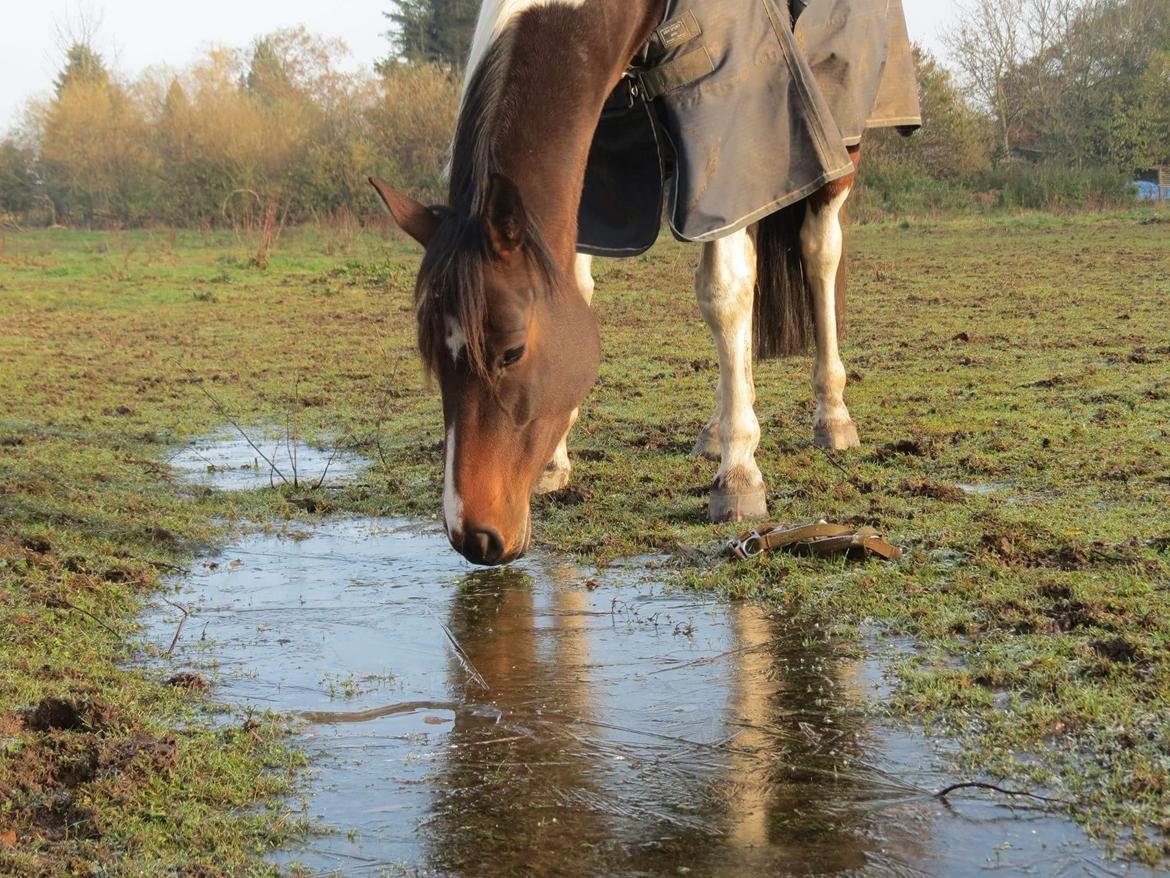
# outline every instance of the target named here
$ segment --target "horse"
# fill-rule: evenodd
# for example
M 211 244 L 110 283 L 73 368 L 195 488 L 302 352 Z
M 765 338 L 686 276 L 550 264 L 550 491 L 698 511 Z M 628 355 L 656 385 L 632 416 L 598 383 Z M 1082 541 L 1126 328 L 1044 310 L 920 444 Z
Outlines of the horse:
M 666 0 L 486 0 L 477 19 L 451 151 L 447 204 L 428 207 L 376 177 L 370 180 L 399 227 L 424 248 L 415 291 L 418 348 L 426 368 L 439 382 L 444 420 L 443 519 L 451 546 L 473 564 L 498 566 L 523 556 L 532 537 L 530 503 L 534 493 L 562 489 L 571 477 L 567 441 L 581 404 L 597 377 L 600 358 L 599 327 L 590 306 L 594 290 L 590 257 L 577 252 L 577 218 L 590 146 L 605 100 L 663 18 Z M 753 355 L 788 354 L 816 341 L 811 381 L 816 403 L 812 426 L 815 445 L 831 450 L 858 446 L 858 433 L 844 400 L 846 375 L 837 344 L 844 278 L 841 212 L 854 183 L 860 147 L 849 146 L 854 172 L 828 183 L 801 200 L 741 230 L 702 244 L 694 281 L 700 311 L 714 339 L 719 365 L 714 411 L 698 436 L 692 454 L 720 461 L 707 504 L 711 522 L 754 520 L 766 517 L 765 480 L 755 459 L 761 429 L 754 410 Z

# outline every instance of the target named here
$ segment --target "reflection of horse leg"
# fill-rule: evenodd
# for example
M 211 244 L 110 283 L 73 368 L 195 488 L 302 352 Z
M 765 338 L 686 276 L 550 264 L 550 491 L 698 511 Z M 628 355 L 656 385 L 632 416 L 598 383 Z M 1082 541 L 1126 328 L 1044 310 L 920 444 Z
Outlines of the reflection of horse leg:
M 567 450 L 567 438 L 578 417 L 578 410 L 574 409 L 570 416 L 569 428 L 559 442 L 552 458 L 546 465 L 543 473 L 535 488 L 536 493 L 540 494 L 559 490 L 567 486 L 570 478 L 571 466 Z M 578 253 L 575 263 L 575 275 L 579 290 L 587 303 L 591 303 L 594 287 L 594 282 L 591 272 L 592 256 Z
M 856 428 L 843 400 L 846 372 L 839 355 L 837 317 L 839 312 L 837 298 L 844 291 L 837 288 L 843 256 L 843 241 L 840 212 L 850 192 L 855 177 L 851 175 L 827 185 L 808 200 L 800 235 L 803 266 L 812 300 L 815 327 L 816 351 L 812 375 L 812 384 L 816 399 L 814 419 L 814 441 L 817 446 L 830 449 L 845 449 L 859 444 Z M 852 150 L 855 162 L 858 152 Z
M 729 690 L 730 713 L 735 718 L 736 746 L 730 758 L 729 788 L 732 792 L 727 798 L 728 835 L 738 850 L 769 844 L 768 831 L 775 805 L 769 771 L 758 755 L 776 750 L 774 700 L 777 687 L 773 677 L 774 658 L 767 646 L 777 638 L 774 623 L 761 608 L 738 602 L 728 609 L 737 655 L 729 661 L 736 669 Z
M 717 430 L 721 462 L 710 496 L 708 517 L 715 522 L 761 518 L 767 515 L 763 477 L 753 457 L 761 434 L 753 408 L 752 347 L 753 295 L 756 267 L 755 245 L 746 229 L 704 245 L 695 277 L 699 308 L 714 337 L 719 359 L 719 405 Z

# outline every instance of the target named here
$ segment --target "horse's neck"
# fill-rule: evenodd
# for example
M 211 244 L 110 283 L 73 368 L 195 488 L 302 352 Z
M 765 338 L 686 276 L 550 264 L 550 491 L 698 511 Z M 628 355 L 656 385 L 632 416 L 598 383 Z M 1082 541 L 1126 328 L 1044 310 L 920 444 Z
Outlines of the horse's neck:
M 571 257 L 575 249 L 577 216 L 589 148 L 604 101 L 637 51 L 660 21 L 666 0 L 582 0 L 574 3 L 541 3 L 512 18 L 506 38 L 510 53 L 501 92 L 507 109 L 501 114 L 499 130 L 494 131 L 495 153 L 501 171 L 515 181 L 533 218 L 558 262 Z

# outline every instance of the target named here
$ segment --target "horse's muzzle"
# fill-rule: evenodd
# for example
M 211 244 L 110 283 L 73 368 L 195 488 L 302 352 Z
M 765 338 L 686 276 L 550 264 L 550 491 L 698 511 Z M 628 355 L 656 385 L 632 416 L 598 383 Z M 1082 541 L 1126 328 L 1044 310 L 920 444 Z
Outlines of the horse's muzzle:
M 492 528 L 471 528 L 460 534 L 449 536 L 452 547 L 471 563 L 486 566 L 495 566 L 507 564 L 520 558 L 528 547 L 530 535 L 530 521 L 525 524 L 524 538 L 516 548 L 508 551 L 500 534 Z
M 464 531 L 460 545 L 454 547 L 469 561 L 475 564 L 492 566 L 505 562 L 505 552 L 503 540 L 495 530 L 488 528 Z

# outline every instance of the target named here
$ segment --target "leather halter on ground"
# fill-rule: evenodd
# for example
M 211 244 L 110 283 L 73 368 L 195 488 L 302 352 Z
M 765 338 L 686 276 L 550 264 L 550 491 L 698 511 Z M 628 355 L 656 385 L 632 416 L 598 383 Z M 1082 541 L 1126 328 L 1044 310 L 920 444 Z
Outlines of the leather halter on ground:
M 879 532 L 868 526 L 857 528 L 822 521 L 798 527 L 776 524 L 764 525 L 729 541 L 726 548 L 728 554 L 741 561 L 774 550 L 785 550 L 793 553 L 825 556 L 843 554 L 849 557 L 861 557 L 872 555 L 889 560 L 898 560 L 902 554 L 901 549 L 886 542 Z

